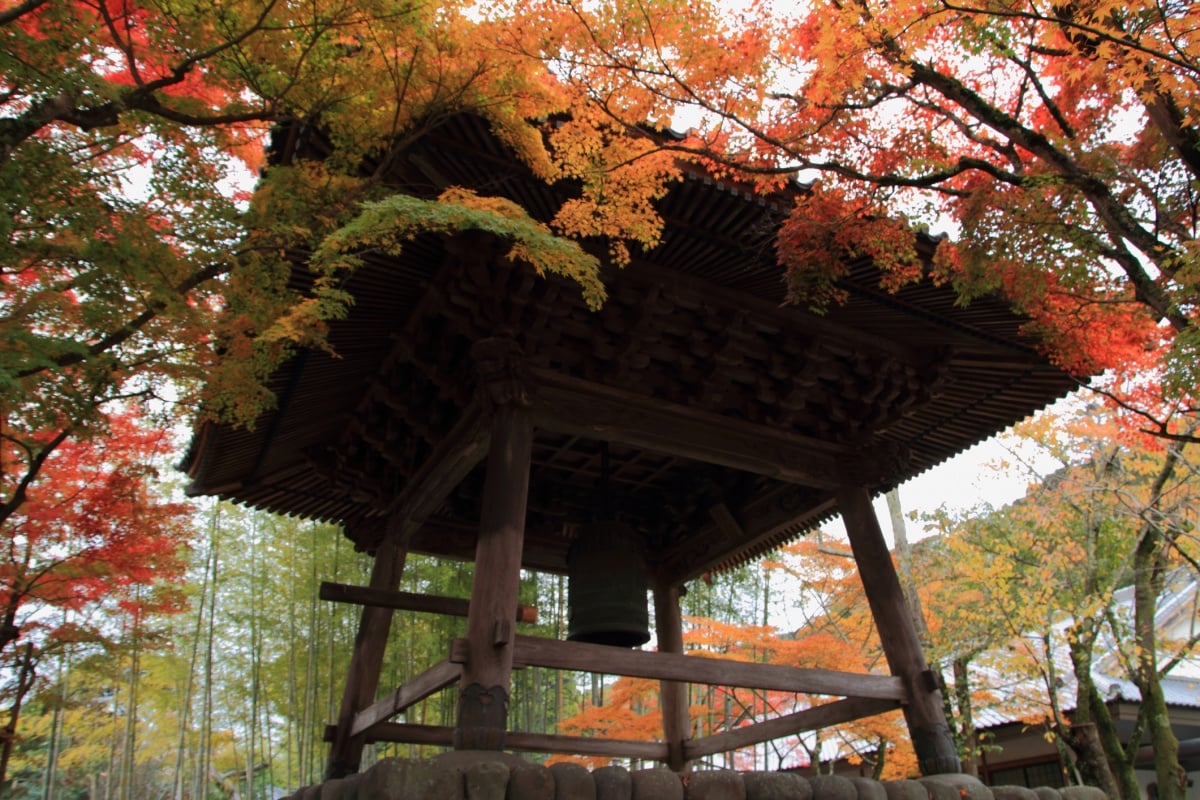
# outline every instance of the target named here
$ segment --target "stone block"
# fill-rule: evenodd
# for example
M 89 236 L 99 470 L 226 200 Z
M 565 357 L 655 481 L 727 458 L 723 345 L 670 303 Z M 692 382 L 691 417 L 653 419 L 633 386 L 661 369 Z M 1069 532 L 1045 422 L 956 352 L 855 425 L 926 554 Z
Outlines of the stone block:
M 497 751 L 480 751 L 465 750 L 445 752 L 433 758 L 432 762 L 440 769 L 451 773 L 460 787 L 461 797 L 465 800 L 504 800 L 510 770 L 529 763 L 525 759 Z
M 555 786 L 554 800 L 596 800 L 596 788 L 592 775 L 586 768 L 579 764 L 566 762 L 552 764 L 548 769 L 554 778 Z
M 950 793 L 956 798 L 963 800 L 992 800 L 991 791 L 979 779 L 966 774 L 956 773 L 948 773 L 921 777 L 917 780 L 928 789 L 932 800 L 951 800 Z
M 926 790 L 929 800 L 962 800 L 958 788 L 950 783 L 943 781 L 928 781 L 924 778 L 920 778 L 916 781 L 921 784 Z
M 431 760 L 388 758 L 380 761 L 362 775 L 357 787 L 357 800 L 423 800 L 434 797 L 450 800 L 463 800 L 462 782 L 458 773 Z
M 1011 785 L 1000 785 L 990 787 L 994 800 L 1040 800 L 1038 794 L 1033 790 L 1027 787 Z
M 1040 800 L 1062 800 L 1062 795 L 1059 789 L 1054 787 L 1044 786 L 1042 787 L 1036 787 L 1032 789 L 1038 796 Z
M 773 772 L 747 772 L 742 775 L 747 800 L 813 800 L 813 791 L 807 780 L 802 776 L 795 773 Z
M 325 781 L 320 787 L 320 800 L 357 800 L 357 787 L 362 777 L 361 773 L 343 778 Z
M 917 780 L 905 780 L 888 781 L 880 782 L 889 800 L 930 800 L 931 795 L 927 788 Z
M 813 794 L 814 800 L 858 800 L 858 789 L 850 780 L 844 777 L 835 775 L 816 775 L 808 778 Z
M 677 774 L 667 768 L 652 768 L 630 771 L 632 800 L 684 800 L 684 791 L 682 782 Z
M 553 800 L 555 796 L 555 782 L 554 777 L 550 770 L 540 765 L 527 764 L 511 768 L 507 791 L 507 800 Z
M 863 777 L 853 776 L 847 779 L 856 787 L 858 800 L 888 800 L 887 792 L 879 781 Z
M 618 766 L 608 766 L 594 770 L 592 776 L 596 793 L 596 800 L 632 800 L 632 782 L 628 770 Z
M 465 790 L 465 800 L 505 800 L 510 774 L 510 768 L 505 764 L 498 761 L 486 760 L 467 765 L 463 771 L 463 782 Z
M 732 770 L 718 770 L 714 771 L 699 771 L 688 776 L 686 786 L 686 800 L 746 800 L 746 788 L 740 773 Z
M 525 759 L 512 754 L 498 751 L 480 750 L 463 750 L 459 751 L 448 751 L 435 756 L 432 761 L 442 766 L 463 772 L 467 766 L 480 762 L 489 761 L 502 763 L 511 769 L 531 763 Z
M 1062 800 L 1109 800 L 1104 791 L 1096 787 L 1090 786 L 1069 786 L 1059 789 Z

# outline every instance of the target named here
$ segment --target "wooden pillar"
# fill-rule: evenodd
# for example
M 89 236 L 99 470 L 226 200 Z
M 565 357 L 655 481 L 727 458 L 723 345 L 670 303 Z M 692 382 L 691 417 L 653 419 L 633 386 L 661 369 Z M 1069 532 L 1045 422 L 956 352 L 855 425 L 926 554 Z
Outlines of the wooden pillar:
M 515 342 L 505 339 L 490 339 L 477 342 L 471 350 L 479 371 L 483 395 L 491 409 L 491 442 L 486 464 L 486 474 L 467 627 L 468 657 L 461 677 L 454 742 L 457 750 L 501 750 L 504 744 L 513 660 L 514 634 L 533 433 L 528 398 L 520 376 L 520 354 Z
M 390 608 L 364 606 L 351 657 L 349 671 L 325 772 L 325 780 L 340 778 L 357 772 L 364 744 L 364 736 L 351 736 L 355 715 L 372 703 L 379 683 L 381 668 L 393 614 Z M 399 585 L 407 555 L 406 539 L 400 532 L 405 527 L 402 519 L 390 520 L 383 541 L 378 548 L 370 579 L 370 588 L 394 591 Z
M 889 666 L 894 676 L 904 679 L 909 697 L 904 712 L 918 760 L 921 774 L 960 773 L 961 767 L 944 712 L 936 677 L 928 667 L 889 552 L 872 505 L 869 491 L 865 487 L 845 486 L 838 491 L 838 503 L 848 532 L 853 553 Z
M 683 753 L 684 742 L 690 735 L 690 723 L 687 694 L 687 684 L 683 682 L 663 680 L 660 685 L 660 700 L 663 718 L 664 738 L 668 748 L 667 767 L 676 772 L 684 772 L 687 766 Z M 657 585 L 654 590 L 656 629 L 659 652 L 683 654 L 682 627 L 680 606 L 681 588 L 676 585 Z

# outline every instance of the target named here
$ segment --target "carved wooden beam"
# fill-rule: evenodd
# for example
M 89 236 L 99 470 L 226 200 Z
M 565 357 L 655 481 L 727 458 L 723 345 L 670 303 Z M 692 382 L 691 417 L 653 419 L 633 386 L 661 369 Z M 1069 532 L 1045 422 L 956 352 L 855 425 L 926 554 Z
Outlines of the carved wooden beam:
M 671 403 L 655 401 L 631 392 L 586 382 L 543 369 L 530 369 L 536 388 L 533 404 L 535 425 L 540 429 L 623 443 L 648 450 L 776 478 L 785 482 L 831 489 L 838 487 L 838 469 L 845 451 L 835 444 Z

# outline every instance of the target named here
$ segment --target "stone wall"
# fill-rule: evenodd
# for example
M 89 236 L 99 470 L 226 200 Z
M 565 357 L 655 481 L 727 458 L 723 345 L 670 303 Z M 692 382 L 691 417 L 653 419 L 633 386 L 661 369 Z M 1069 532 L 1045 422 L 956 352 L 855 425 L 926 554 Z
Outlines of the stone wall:
M 966 775 L 946 775 L 887 782 L 828 775 L 807 778 L 794 773 L 763 772 L 699 771 L 682 777 L 662 767 L 630 771 L 620 767 L 606 767 L 590 771 L 576 764 L 535 765 L 514 756 L 490 752 L 453 752 L 428 760 L 386 759 L 361 774 L 301 789 L 286 800 L 1108 800 L 1103 792 L 1093 787 L 1045 788 L 1034 790 L 1013 786 L 989 787 Z

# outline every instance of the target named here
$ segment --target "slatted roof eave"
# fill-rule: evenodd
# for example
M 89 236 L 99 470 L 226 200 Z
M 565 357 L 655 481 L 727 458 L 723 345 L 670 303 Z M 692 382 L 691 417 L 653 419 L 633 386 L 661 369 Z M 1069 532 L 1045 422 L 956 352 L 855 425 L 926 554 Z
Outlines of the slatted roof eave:
M 1023 321 L 992 297 L 961 306 L 949 287 L 922 283 L 891 293 L 879 287 L 879 272 L 868 262 L 856 262 L 843 283 L 851 300 L 821 316 L 782 303 L 786 288 L 770 239 L 791 200 L 777 202 L 694 176 L 674 184 L 661 205 L 667 228 L 661 244 L 609 278 L 610 302 L 597 314 L 585 310 L 577 287 L 561 279 L 536 277 L 525 266 L 495 264 L 486 276 L 458 274 L 441 241 L 420 236 L 399 260 L 371 256 L 347 285 L 358 298 L 347 319 L 331 323 L 330 338 L 339 358 L 316 352 L 289 361 L 270 379 L 281 401 L 251 432 L 215 425 L 199 431 L 186 464 L 195 492 L 214 492 L 251 506 L 332 521 L 381 514 L 369 498 L 403 490 L 404 474 L 431 451 L 470 392 L 470 367 L 461 361 L 471 342 L 501 323 L 514 331 L 534 366 L 644 396 L 649 403 L 688 404 L 706 415 L 829 440 L 838 447 L 905 451 L 909 460 L 901 478 L 917 475 L 1051 402 L 1076 385 L 1068 375 L 1048 364 L 1022 330 Z M 631 505 L 655 496 L 680 507 L 678 524 L 655 520 L 644 532 L 686 548 L 686 521 L 704 526 L 706 504 L 725 501 L 735 511 L 774 479 L 626 447 L 615 466 Z M 432 192 L 429 175 L 504 193 L 546 217 L 563 197 L 536 179 L 494 140 L 480 120 L 458 119 L 395 162 Z M 558 440 L 543 432 L 534 472 L 546 478 L 532 518 L 534 544 L 551 558 L 563 541 L 553 527 L 584 511 L 580 498 L 592 483 L 598 441 L 584 436 Z M 818 493 L 789 523 L 705 557 L 712 568 L 725 568 L 773 548 L 829 519 L 829 496 Z M 376 485 L 337 489 L 318 469 L 377 471 L 364 457 L 396 473 Z M 434 516 L 438 525 L 468 526 L 476 474 Z M 407 443 L 407 450 L 380 455 L 383 441 Z M 872 421 L 833 419 L 869 410 Z M 923 239 L 919 248 L 928 256 L 937 242 Z

